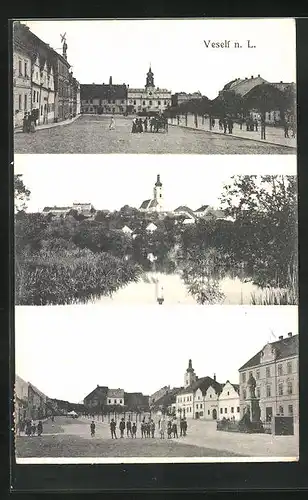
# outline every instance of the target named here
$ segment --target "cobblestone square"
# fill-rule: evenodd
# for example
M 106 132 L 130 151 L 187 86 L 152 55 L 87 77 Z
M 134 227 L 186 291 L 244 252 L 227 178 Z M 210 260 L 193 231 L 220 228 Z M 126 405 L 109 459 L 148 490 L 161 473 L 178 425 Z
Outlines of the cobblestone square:
M 148 132 L 131 134 L 132 117 L 115 116 L 115 130 L 109 130 L 110 117 L 99 115 L 83 115 L 71 123 L 54 126 L 50 128 L 37 129 L 35 133 L 14 133 L 14 148 L 15 154 L 120 154 L 126 153 L 135 154 L 198 154 L 214 155 L 219 154 L 294 154 L 296 150 L 279 145 L 274 145 L 234 136 L 222 135 L 206 131 L 174 126 L 169 126 L 169 131 L 154 133 Z

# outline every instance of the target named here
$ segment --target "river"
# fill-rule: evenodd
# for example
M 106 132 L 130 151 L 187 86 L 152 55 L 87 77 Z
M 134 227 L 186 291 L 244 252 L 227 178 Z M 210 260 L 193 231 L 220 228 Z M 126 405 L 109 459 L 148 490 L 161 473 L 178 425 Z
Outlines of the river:
M 164 300 L 164 304 L 172 305 L 179 304 L 187 304 L 195 305 L 196 301 L 189 293 L 179 274 L 169 274 L 148 272 L 143 275 L 137 283 L 131 283 L 117 291 L 112 297 L 102 297 L 94 301 L 95 304 L 152 304 L 157 302 L 157 296 L 163 295 Z M 251 294 L 255 293 L 258 296 L 262 294 L 262 290 L 251 282 L 244 282 L 237 278 L 226 277 L 220 281 L 220 290 L 226 296 L 222 304 L 227 305 L 251 305 Z

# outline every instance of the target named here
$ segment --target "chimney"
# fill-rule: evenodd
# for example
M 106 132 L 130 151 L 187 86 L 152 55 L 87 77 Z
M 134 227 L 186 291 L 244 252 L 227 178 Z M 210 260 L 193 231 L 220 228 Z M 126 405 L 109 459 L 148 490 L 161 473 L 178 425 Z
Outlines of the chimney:
M 283 340 L 283 336 L 281 336 L 283 335 L 279 336 L 279 340 Z
M 254 78 L 252 74 L 251 77 L 252 80 Z
M 258 77 L 260 77 L 260 74 L 258 74 Z
M 283 81 L 280 81 L 280 83 L 283 83 Z
M 214 372 L 213 380 L 216 381 L 216 374 Z
M 246 80 L 249 78 L 245 77 L 245 81 Z
M 292 332 L 289 332 L 288 335 L 288 337 L 292 337 Z
M 109 85 L 112 85 L 112 76 L 110 76 L 109 81 Z

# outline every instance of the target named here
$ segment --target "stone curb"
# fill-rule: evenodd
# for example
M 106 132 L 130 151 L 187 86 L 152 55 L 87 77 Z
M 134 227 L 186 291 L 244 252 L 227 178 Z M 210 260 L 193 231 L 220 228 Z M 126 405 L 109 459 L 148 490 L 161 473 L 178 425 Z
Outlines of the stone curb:
M 54 128 L 58 126 L 63 126 L 71 124 L 77 120 L 81 115 L 79 115 L 70 120 L 66 120 L 61 122 L 48 124 L 46 125 L 37 126 L 35 130 L 36 132 L 39 131 Z M 21 133 L 23 133 L 22 127 L 14 130 L 14 134 Z
M 210 130 L 206 130 L 188 126 L 173 124 L 168 123 L 171 126 L 184 128 L 182 129 L 188 129 L 200 132 L 209 133 L 211 133 L 224 136 L 224 135 L 231 136 L 234 138 L 242 140 L 248 140 L 261 143 L 266 144 L 283 147 L 296 150 L 298 148 L 295 146 L 286 145 L 282 144 L 279 144 L 275 142 L 264 140 L 248 137 L 241 137 L 236 135 L 230 134 L 224 134 L 216 131 Z

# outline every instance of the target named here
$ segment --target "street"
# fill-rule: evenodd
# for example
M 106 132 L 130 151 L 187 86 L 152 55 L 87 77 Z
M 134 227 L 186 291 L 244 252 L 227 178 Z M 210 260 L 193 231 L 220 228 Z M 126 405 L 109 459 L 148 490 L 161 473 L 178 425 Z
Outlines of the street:
M 14 148 L 15 154 L 106 154 L 110 153 L 121 154 L 125 153 L 138 154 L 179 154 L 183 153 L 192 154 L 294 154 L 294 149 L 282 146 L 263 143 L 248 139 L 197 130 L 186 129 L 183 127 L 169 126 L 168 134 L 162 131 L 158 133 L 131 133 L 132 117 L 115 116 L 115 130 L 109 130 L 110 117 L 101 115 L 83 115 L 72 123 L 39 130 L 34 133 L 14 133 Z
M 274 436 L 266 434 L 242 434 L 216 431 L 216 421 L 208 421 L 188 420 L 188 433 L 186 437 L 161 440 L 156 429 L 155 438 L 141 439 L 140 434 L 140 423 L 137 424 L 137 438 L 119 438 L 119 431 L 117 427 L 117 440 L 111 440 L 108 422 L 95 421 L 96 425 L 96 437 L 90 438 L 90 424 L 91 420 L 84 417 L 75 420 L 57 416 L 54 425 L 49 419 L 44 425 L 43 435 L 39 437 L 16 436 L 16 456 L 21 458 L 34 457 L 38 458 L 47 457 L 246 457 L 250 456 L 269 457 L 296 457 L 298 453 L 298 436 Z

